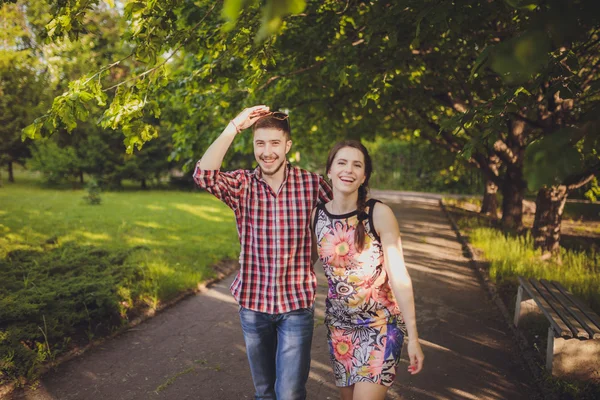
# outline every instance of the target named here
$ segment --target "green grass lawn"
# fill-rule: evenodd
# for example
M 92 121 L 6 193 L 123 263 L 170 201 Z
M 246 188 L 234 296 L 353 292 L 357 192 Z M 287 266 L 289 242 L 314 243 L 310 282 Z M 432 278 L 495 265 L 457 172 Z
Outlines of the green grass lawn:
M 233 212 L 210 194 L 166 191 L 141 191 L 102 193 L 102 205 L 88 205 L 82 198 L 88 193 L 84 190 L 52 190 L 28 182 L 14 184 L 6 183 L 0 190 L 0 384 L 22 376 L 33 377 L 39 364 L 67 349 L 75 341 L 88 340 L 96 336 L 107 334 L 122 325 L 141 308 L 154 308 L 184 291 L 196 288 L 199 283 L 214 276 L 211 266 L 220 260 L 237 258 L 239 248 Z

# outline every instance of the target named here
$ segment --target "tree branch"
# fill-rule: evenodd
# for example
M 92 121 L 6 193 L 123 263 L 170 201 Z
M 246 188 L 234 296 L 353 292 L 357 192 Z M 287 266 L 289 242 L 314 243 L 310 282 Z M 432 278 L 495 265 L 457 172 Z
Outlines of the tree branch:
M 581 85 L 584 89 L 589 86 L 592 81 L 597 77 L 597 73 L 600 68 L 600 59 L 599 59 L 590 70 L 590 72 L 588 76 Z
M 454 109 L 454 110 L 462 113 L 466 113 L 469 108 L 466 103 L 460 100 L 453 98 L 451 92 L 435 94 L 432 96 L 443 104 L 449 107 Z
M 546 129 L 543 125 L 536 121 L 530 119 L 520 113 L 513 112 L 509 112 L 508 115 L 513 117 L 519 120 L 527 123 L 533 127 L 538 128 L 539 128 L 545 131 Z
M 257 89 L 257 91 L 261 91 L 262 90 L 276 80 L 280 79 L 280 78 L 292 76 L 300 74 L 315 68 L 319 66 L 325 62 L 325 60 L 322 60 L 308 67 L 302 68 L 292 72 L 285 74 L 272 76 L 262 85 Z
M 563 185 L 567 186 L 567 191 L 570 192 L 583 186 L 592 180 L 596 174 L 600 173 L 600 161 L 590 167 L 582 173 L 569 176 L 563 180 Z
M 140 74 L 133 77 L 103 90 L 105 92 L 113 89 L 127 83 L 138 79 L 146 75 L 155 71 L 161 67 L 169 61 L 181 48 L 183 46 L 189 42 L 193 35 L 189 35 L 186 39 L 181 42 L 165 60 L 159 64 L 148 70 L 147 70 Z M 212 7 L 203 17 L 203 18 L 190 29 L 191 32 L 195 31 L 198 26 L 210 15 L 216 6 L 218 2 L 215 2 Z
M 508 164 L 516 164 L 517 158 L 512 151 L 503 140 L 497 140 L 492 147 L 494 151 L 502 161 L 503 163 Z
M 439 132 L 447 144 L 451 147 L 453 152 L 459 152 L 464 148 L 465 143 L 459 143 L 456 137 L 448 133 L 446 130 L 442 129 L 440 125 L 430 120 L 424 112 L 418 109 L 417 113 L 435 132 Z
M 110 69 L 115 66 L 119 64 L 132 56 L 133 56 L 134 53 L 130 53 L 130 54 L 117 61 L 106 66 L 102 68 L 84 82 L 83 85 L 85 85 L 95 78 L 97 76 L 103 72 Z
M 477 161 L 480 166 L 481 171 L 485 174 L 485 176 L 495 184 L 500 187 L 503 183 L 503 179 L 498 175 L 498 169 L 494 170 L 490 165 L 491 162 L 490 157 L 483 154 L 479 152 L 475 152 L 472 157 Z

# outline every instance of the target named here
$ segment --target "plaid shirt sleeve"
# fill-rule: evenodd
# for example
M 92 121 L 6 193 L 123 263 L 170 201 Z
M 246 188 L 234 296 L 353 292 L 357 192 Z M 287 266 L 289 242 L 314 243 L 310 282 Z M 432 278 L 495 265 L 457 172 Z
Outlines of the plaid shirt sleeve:
M 202 170 L 197 163 L 193 176 L 197 185 L 203 188 L 225 203 L 235 211 L 238 207 L 243 190 L 246 185 L 246 176 L 243 170 L 239 170 L 228 172 L 222 172 L 219 170 Z
M 326 182 L 322 176 L 319 176 L 319 192 L 318 194 L 319 202 L 323 203 L 327 203 L 333 199 L 333 193 L 331 188 L 329 184 Z

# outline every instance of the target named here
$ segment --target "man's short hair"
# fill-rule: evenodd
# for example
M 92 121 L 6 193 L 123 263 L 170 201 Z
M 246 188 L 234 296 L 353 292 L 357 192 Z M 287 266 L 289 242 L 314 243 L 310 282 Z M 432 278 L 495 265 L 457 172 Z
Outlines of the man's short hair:
M 256 121 L 253 126 L 253 132 L 260 128 L 272 128 L 277 129 L 283 131 L 287 138 L 287 140 L 291 140 L 291 127 L 289 117 L 286 113 L 280 112 L 277 111 L 263 117 Z

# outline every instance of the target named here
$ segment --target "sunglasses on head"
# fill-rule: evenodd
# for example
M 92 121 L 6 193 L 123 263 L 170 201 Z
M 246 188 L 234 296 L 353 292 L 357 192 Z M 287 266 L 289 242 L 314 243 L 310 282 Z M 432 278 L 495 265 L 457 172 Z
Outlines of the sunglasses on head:
M 289 116 L 285 113 L 277 111 L 273 112 L 271 112 L 266 116 L 271 116 L 276 119 L 281 120 L 285 120 L 289 118 Z
M 289 115 L 283 112 L 277 111 L 273 111 L 275 112 L 270 112 L 260 117 L 260 119 L 271 117 L 278 120 L 287 122 L 288 132 L 292 133 L 291 132 L 291 127 L 289 119 Z M 253 129 L 256 129 L 256 123 L 253 127 Z

